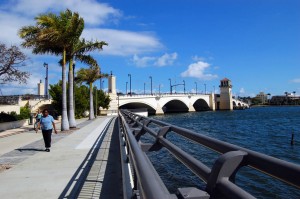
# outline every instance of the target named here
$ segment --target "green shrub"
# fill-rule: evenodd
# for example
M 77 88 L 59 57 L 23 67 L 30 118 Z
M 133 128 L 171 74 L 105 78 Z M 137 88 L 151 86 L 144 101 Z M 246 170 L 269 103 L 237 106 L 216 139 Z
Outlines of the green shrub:
M 17 116 L 18 120 L 27 119 L 31 118 L 30 117 L 30 109 L 29 108 L 25 106 L 26 107 L 21 107 L 20 110 L 20 115 Z
M 6 122 L 17 121 L 17 114 L 14 112 L 12 112 L 9 114 L 2 112 L 0 114 L 0 122 Z

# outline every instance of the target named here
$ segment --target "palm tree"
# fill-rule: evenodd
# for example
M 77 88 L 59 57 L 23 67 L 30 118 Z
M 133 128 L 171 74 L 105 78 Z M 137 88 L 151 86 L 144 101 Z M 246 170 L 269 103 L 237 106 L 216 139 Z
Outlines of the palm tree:
M 100 67 L 97 65 L 93 65 L 88 69 L 86 69 L 82 68 L 77 72 L 76 81 L 81 83 L 83 82 L 87 82 L 85 83 L 89 84 L 90 96 L 90 105 L 89 118 L 90 120 L 95 118 L 94 114 L 93 97 L 93 83 L 98 79 L 108 77 L 108 76 L 109 75 L 100 73 Z
M 80 17 L 78 13 L 74 13 L 67 9 L 66 11 L 60 13 L 60 15 L 56 15 L 52 13 L 38 15 L 35 19 L 36 21 L 36 26 L 26 26 L 21 28 L 19 32 L 19 36 L 24 40 L 21 46 L 28 48 L 33 48 L 32 52 L 35 54 L 48 54 L 62 55 L 62 89 L 63 93 L 62 100 L 62 115 L 61 130 L 69 130 L 69 124 L 67 112 L 66 77 L 66 58 L 67 50 L 71 47 L 73 43 L 78 41 L 84 28 L 84 20 Z
M 71 128 L 75 128 L 76 126 L 75 114 L 73 102 L 74 102 L 73 89 L 73 82 L 74 84 L 73 78 L 74 80 L 73 73 L 73 61 L 80 61 L 88 65 L 95 65 L 98 63 L 89 55 L 84 55 L 88 52 L 90 52 L 96 50 L 102 50 L 103 45 L 108 45 L 106 42 L 102 41 L 101 42 L 95 41 L 87 41 L 84 39 L 79 39 L 69 47 L 67 50 L 67 60 L 69 63 L 69 73 L 68 77 L 69 77 L 68 81 L 69 87 L 69 107 L 68 112 L 69 120 L 69 124 Z

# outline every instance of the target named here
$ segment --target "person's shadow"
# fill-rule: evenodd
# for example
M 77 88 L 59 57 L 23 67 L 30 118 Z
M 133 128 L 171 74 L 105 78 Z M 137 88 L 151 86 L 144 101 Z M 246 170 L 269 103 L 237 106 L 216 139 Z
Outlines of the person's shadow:
M 15 150 L 18 150 L 19 152 L 28 151 L 44 151 L 42 152 L 46 151 L 44 149 L 30 148 L 20 148 Z

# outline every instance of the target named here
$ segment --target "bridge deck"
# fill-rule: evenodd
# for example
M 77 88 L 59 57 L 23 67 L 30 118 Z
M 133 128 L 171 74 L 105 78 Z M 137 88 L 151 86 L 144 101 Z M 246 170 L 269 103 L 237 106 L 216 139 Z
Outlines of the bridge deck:
M 54 134 L 50 153 L 44 152 L 44 148 L 41 133 L 37 134 L 33 131 L 31 131 L 7 137 L 0 138 L 0 144 L 9 141 L 16 143 L 10 152 L 1 153 L 0 147 L 0 166 L 6 165 L 9 169 L 0 171 L 0 192 L 1 198 L 66 198 L 72 195 L 88 193 L 96 194 L 104 196 L 105 192 L 101 193 L 101 189 L 98 189 L 100 183 L 107 191 L 113 184 L 113 194 L 119 195 L 122 190 L 116 192 L 118 185 L 122 181 L 117 177 L 121 175 L 118 167 L 113 167 L 109 170 L 106 170 L 106 165 L 119 165 L 114 163 L 117 162 L 119 149 L 112 146 L 117 146 L 118 135 L 114 135 L 116 128 L 115 121 L 110 117 L 101 117 L 91 122 L 87 121 L 82 124 L 80 129 L 70 133 L 63 133 L 56 135 Z M 100 172 L 95 173 L 100 165 Z M 116 179 L 117 181 L 110 181 L 106 179 Z M 95 183 L 89 187 L 90 182 Z M 25 136 L 27 141 L 23 142 Z M 78 190 L 82 190 L 79 194 Z

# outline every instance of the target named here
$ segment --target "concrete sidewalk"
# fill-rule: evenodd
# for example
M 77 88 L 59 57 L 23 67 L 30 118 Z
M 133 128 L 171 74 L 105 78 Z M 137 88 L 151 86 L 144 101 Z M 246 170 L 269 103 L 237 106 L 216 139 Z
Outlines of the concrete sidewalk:
M 42 135 L 40 130 L 37 135 L 33 129 L 33 125 L 27 125 L 29 126 L 24 126 L 26 127 L 12 129 L 0 132 L 0 156 L 4 154 L 27 145 L 34 142 L 42 139 Z M 87 118 L 83 118 L 83 119 L 76 120 L 78 128 L 79 128 L 89 122 Z M 56 126 L 59 131 L 60 129 L 60 122 L 56 120 Z
M 112 119 L 112 117 L 100 117 L 87 123 L 83 127 L 69 135 L 61 139 L 52 145 L 50 153 L 42 151 L 35 150 L 36 153 L 9 169 L 0 173 L 0 194 L 1 198 L 58 198 L 64 190 L 67 185 L 86 157 L 96 140 L 103 132 Z M 11 136 L 4 139 L 20 136 L 20 135 Z

